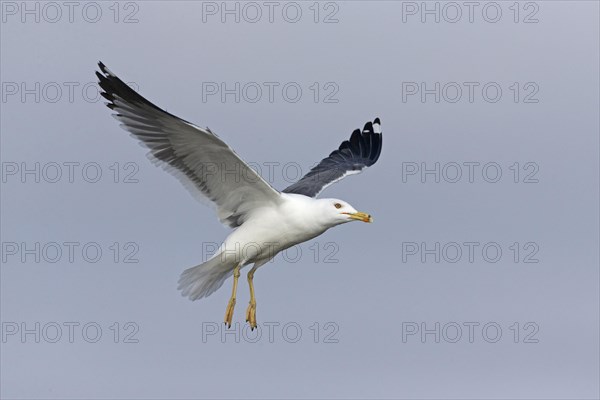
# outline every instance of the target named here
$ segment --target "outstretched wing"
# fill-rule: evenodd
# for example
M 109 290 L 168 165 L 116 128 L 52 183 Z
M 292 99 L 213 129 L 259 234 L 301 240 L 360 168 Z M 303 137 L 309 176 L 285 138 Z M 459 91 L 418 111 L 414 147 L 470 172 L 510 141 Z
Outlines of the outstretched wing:
M 376 118 L 373 122 L 367 122 L 361 132 L 358 128 L 353 132 L 349 140 L 344 141 L 340 146 L 338 150 L 333 151 L 328 157 L 324 159 L 297 182 L 282 191 L 288 193 L 302 194 L 311 197 L 315 197 L 323 190 L 330 185 L 342 179 L 348 175 L 360 173 L 363 169 L 372 165 L 377 161 L 380 155 L 382 146 L 382 139 L 380 118 Z
M 96 72 L 102 92 L 102 96 L 108 100 L 107 106 L 116 112 L 115 118 L 120 121 L 123 128 L 128 131 L 150 150 L 150 158 L 179 179 L 196 197 L 209 199 L 216 205 L 218 217 L 224 223 L 232 227 L 240 226 L 252 210 L 273 203 L 278 204 L 281 200 L 281 195 L 265 181 L 251 168 L 223 141 L 207 128 L 203 129 L 179 118 L 159 108 L 134 91 L 100 62 L 100 72 Z

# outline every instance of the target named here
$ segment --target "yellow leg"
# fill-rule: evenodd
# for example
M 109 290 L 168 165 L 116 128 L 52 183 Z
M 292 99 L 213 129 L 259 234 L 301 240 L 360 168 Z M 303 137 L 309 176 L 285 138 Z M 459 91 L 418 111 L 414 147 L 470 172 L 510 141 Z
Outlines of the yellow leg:
M 224 321 L 228 328 L 232 327 L 231 326 L 234 309 L 236 302 L 236 294 L 237 290 L 238 280 L 240 276 L 240 265 L 235 267 L 233 274 L 233 283 L 232 294 L 226 309 L 225 317 Z
M 250 300 L 249 305 L 246 312 L 246 321 L 249 322 L 251 329 L 252 330 L 257 327 L 256 316 L 256 302 L 253 283 L 253 279 L 254 273 L 257 268 L 253 267 L 249 272 L 247 276 L 250 292 Z

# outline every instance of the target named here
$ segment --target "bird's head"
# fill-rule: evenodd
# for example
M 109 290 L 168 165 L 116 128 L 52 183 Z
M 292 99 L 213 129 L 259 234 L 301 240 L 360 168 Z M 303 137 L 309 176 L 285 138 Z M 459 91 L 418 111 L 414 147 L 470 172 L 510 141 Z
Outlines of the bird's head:
M 360 221 L 369 223 L 373 221 L 371 215 L 363 212 L 358 212 L 356 209 L 346 202 L 338 199 L 319 199 L 323 211 L 323 215 L 325 215 L 328 223 L 332 225 L 337 225 L 353 221 Z

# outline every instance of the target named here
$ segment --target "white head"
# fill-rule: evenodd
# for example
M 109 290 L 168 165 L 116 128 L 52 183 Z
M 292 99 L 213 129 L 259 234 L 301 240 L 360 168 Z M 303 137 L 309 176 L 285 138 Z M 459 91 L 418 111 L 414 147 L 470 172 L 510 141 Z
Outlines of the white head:
M 359 212 L 353 207 L 345 201 L 337 199 L 317 199 L 321 209 L 320 218 L 324 218 L 326 224 L 333 226 L 353 221 L 360 221 L 369 223 L 373 221 L 372 217 L 368 214 L 363 212 Z

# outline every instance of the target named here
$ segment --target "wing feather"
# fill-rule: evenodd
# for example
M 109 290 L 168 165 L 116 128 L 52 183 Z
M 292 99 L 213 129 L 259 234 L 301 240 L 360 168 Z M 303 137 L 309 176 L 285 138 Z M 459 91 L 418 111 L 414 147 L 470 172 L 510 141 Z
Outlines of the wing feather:
M 328 157 L 324 159 L 297 182 L 282 191 L 285 193 L 292 193 L 305 195 L 311 197 L 315 197 L 328 186 L 344 178 L 345 176 L 360 173 L 363 169 L 372 165 L 378 160 L 381 153 L 382 143 L 381 125 L 379 117 L 372 122 L 367 122 L 362 131 L 356 129 L 351 135 L 349 139 L 341 143 L 338 149 L 332 152 Z
M 180 180 L 196 197 L 209 199 L 216 207 L 219 219 L 233 228 L 242 224 L 253 210 L 269 204 L 278 204 L 281 200 L 281 194 L 268 184 L 233 151 L 229 146 L 210 130 L 198 127 L 159 108 L 133 90 L 100 62 L 100 72 L 96 72 L 103 97 L 108 100 L 107 106 L 115 112 L 114 116 L 124 129 L 128 131 L 150 150 L 149 155 L 151 159 Z

